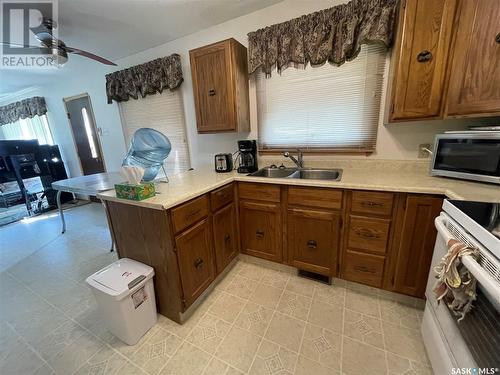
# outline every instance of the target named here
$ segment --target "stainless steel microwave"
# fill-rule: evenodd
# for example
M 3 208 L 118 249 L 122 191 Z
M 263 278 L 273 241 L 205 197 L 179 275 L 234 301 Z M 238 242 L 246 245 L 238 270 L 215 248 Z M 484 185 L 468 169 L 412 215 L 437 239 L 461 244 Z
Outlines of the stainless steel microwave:
M 437 135 L 435 139 L 433 158 L 431 165 L 431 175 L 451 177 L 470 180 L 500 184 L 500 131 L 470 131 L 468 132 L 453 132 Z

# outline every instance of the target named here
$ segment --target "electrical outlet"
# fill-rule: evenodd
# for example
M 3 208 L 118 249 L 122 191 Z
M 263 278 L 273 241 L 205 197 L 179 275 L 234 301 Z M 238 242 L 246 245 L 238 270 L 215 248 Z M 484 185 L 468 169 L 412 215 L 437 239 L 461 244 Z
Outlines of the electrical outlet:
M 431 154 L 430 149 L 431 145 L 429 144 L 420 144 L 418 150 L 418 158 L 429 158 Z

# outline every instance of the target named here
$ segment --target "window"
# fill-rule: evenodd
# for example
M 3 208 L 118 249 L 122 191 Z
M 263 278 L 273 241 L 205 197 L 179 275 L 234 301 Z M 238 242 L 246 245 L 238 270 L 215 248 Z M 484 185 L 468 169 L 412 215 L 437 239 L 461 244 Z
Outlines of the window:
M 332 66 L 328 63 L 320 67 L 309 67 L 304 70 L 290 68 L 267 79 L 262 74 L 257 77 L 258 114 L 259 121 L 259 146 L 262 151 L 299 148 L 305 151 L 326 150 L 336 151 L 369 152 L 375 150 L 386 52 L 382 46 L 371 45 L 363 47 L 357 58 L 339 67 Z
M 81 110 L 82 116 L 84 123 L 85 130 L 89 145 L 89 146 L 91 153 L 92 158 L 98 158 L 98 155 L 96 145 L 94 140 L 90 121 L 88 113 L 86 108 L 84 106 Z
M 166 90 L 161 94 L 151 95 L 146 97 L 119 103 L 120 112 L 122 119 L 122 125 L 126 142 L 126 146 L 130 147 L 130 142 L 135 131 L 140 128 L 147 127 L 152 128 L 162 133 L 168 137 L 171 143 L 172 149 L 164 164 L 167 174 L 174 174 L 186 171 L 190 168 L 190 162 L 186 137 L 185 132 L 185 126 L 182 96 L 180 90 L 176 90 L 172 92 Z
M 15 122 L 3 125 L 1 129 L 6 140 L 28 140 L 37 139 L 40 144 L 44 144 L 53 145 L 54 143 L 46 114 L 41 116 L 35 116 L 32 118 L 20 119 Z

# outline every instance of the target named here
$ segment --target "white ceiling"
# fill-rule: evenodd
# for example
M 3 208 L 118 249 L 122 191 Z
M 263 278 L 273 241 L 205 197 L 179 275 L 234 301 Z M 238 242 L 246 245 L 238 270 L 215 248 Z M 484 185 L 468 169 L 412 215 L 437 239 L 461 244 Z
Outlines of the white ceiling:
M 252 12 L 279 2 L 282 0 L 59 0 L 59 36 L 67 45 L 86 50 L 109 59 L 114 60 L 157 46 L 203 29 Z M 30 86 L 41 86 L 60 76 L 62 71 L 71 68 L 65 66 L 63 70 L 34 71 L 20 70 L 0 70 L 0 99 L 7 94 L 18 91 Z M 69 61 L 84 58 L 72 55 Z

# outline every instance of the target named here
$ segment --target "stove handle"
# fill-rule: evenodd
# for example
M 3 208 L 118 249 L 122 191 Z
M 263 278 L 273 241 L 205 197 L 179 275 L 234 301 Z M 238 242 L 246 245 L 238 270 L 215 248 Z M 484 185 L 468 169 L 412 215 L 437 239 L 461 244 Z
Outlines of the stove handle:
M 483 269 L 472 256 L 465 256 L 460 258 L 464 265 L 488 293 L 490 297 L 494 299 L 499 306 L 500 304 L 500 284 Z M 444 222 L 446 219 L 442 216 L 438 216 L 435 220 L 435 225 L 439 235 L 443 237 L 447 245 L 450 239 L 454 239 L 460 242 L 460 240 L 455 238 L 446 227 Z

